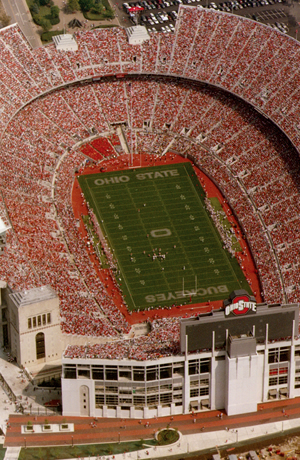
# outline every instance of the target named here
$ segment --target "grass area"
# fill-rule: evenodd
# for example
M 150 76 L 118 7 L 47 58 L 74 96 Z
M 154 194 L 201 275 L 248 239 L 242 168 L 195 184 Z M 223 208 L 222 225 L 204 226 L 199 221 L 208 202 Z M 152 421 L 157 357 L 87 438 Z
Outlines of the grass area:
M 117 443 L 84 445 L 64 446 L 41 447 L 31 448 L 22 448 L 18 460 L 55 460 L 77 458 L 89 458 L 89 456 L 98 456 L 122 454 L 125 452 L 133 452 L 145 448 L 143 439 L 139 441 L 125 442 Z M 154 445 L 158 443 L 154 440 L 147 440 L 147 446 Z M 0 457 L 1 460 L 4 457 Z
M 109 12 L 104 13 L 106 14 L 100 14 L 89 12 L 84 12 L 83 14 L 86 19 L 90 21 L 96 21 L 107 20 L 111 20 L 115 17 L 113 12 L 109 13 Z
M 209 199 L 215 211 L 220 213 L 219 217 L 219 221 L 225 231 L 230 231 L 231 227 L 232 228 L 231 224 L 228 220 L 225 213 L 222 208 L 221 204 L 218 198 L 217 197 L 213 197 Z M 231 241 L 232 245 L 232 249 L 236 252 L 240 252 L 243 250 L 242 249 L 238 240 L 235 235 L 236 234 L 232 234 Z
M 164 429 L 159 432 L 157 436 L 157 440 L 159 445 L 167 445 L 172 444 L 179 440 L 179 434 L 177 430 L 171 429 Z
M 41 38 L 41 40 L 45 43 L 49 42 L 51 41 L 53 36 L 64 34 L 64 31 L 62 30 L 58 30 L 60 31 L 51 31 L 42 33 Z
M 117 266 L 116 277 L 129 309 L 137 310 L 167 306 L 218 300 L 222 300 L 233 290 L 242 288 L 252 292 L 236 260 L 223 247 L 221 239 L 206 209 L 205 202 L 205 194 L 191 164 L 187 162 L 177 164 L 82 176 L 78 178 L 84 194 L 98 221 Z
M 6 447 L 5 449 L 1 443 L 0 445 L 0 460 L 3 460 L 5 456 L 6 451 Z
M 119 25 L 113 24 L 107 24 L 105 25 L 98 25 L 92 28 L 93 30 L 96 29 L 106 28 L 119 27 Z
M 51 8 L 47 6 L 43 5 L 44 6 L 39 6 L 39 12 L 38 14 L 48 19 L 51 15 Z M 27 5 L 29 9 L 33 6 L 34 2 L 34 0 L 26 0 Z
M 103 0 L 101 1 L 102 7 L 102 11 L 98 13 L 91 8 L 91 10 L 87 12 L 83 12 L 84 17 L 89 20 L 91 21 L 95 21 L 108 20 L 114 19 L 115 15 L 114 11 L 111 7 L 108 0 Z

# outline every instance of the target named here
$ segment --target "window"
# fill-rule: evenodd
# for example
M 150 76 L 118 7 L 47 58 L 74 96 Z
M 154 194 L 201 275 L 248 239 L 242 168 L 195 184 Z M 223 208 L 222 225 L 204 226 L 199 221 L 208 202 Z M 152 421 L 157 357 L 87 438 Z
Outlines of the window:
M 268 360 L 269 364 L 274 363 L 280 362 L 289 361 L 290 353 L 290 349 L 287 347 L 281 347 L 283 348 L 279 348 L 269 349 L 268 358 Z
M 118 395 L 106 395 L 105 401 L 106 399 L 106 405 L 109 406 L 114 406 L 113 408 L 118 405 Z
M 158 394 L 151 395 L 147 396 L 147 404 L 148 406 L 152 406 L 154 405 L 156 406 L 158 404 L 159 398 Z
M 117 367 L 111 367 L 113 368 L 106 367 L 106 380 L 118 380 L 118 376 Z
M 295 349 L 295 357 L 299 357 L 300 355 L 300 347 L 298 346 L 296 346 Z
M 122 397 L 120 397 L 119 400 L 119 404 L 122 405 L 132 405 L 132 399 L 127 397 L 128 398 Z
M 209 373 L 210 371 L 210 359 L 201 359 L 200 362 L 200 373 Z
M 173 403 L 172 402 L 172 393 L 165 393 L 160 395 L 160 401 L 162 405 L 167 404 Z
M 151 366 L 147 368 L 147 381 L 156 380 L 158 379 L 157 370 L 157 366 Z
M 199 364 L 198 360 L 193 360 L 189 362 L 189 375 L 191 375 L 198 374 L 199 372 Z
M 169 364 L 165 365 L 161 365 L 160 368 L 160 379 L 164 379 L 171 378 L 172 376 L 172 364 Z
M 104 373 L 103 366 L 100 366 L 92 365 L 92 379 L 97 380 L 103 380 L 104 378 Z
M 46 324 L 50 324 L 51 322 L 51 313 L 49 313 L 40 315 L 30 318 L 28 318 L 28 329 L 45 326 Z
M 44 333 L 41 332 L 36 335 L 36 358 L 39 359 L 45 358 L 45 337 Z
M 69 379 L 76 379 L 76 365 L 71 365 L 65 365 L 64 370 L 64 378 Z
M 199 388 L 194 388 L 190 389 L 190 396 L 191 398 L 196 397 L 200 396 L 199 395 Z
M 147 394 L 158 393 L 159 389 L 159 387 L 157 386 L 151 386 L 147 388 Z
M 143 368 L 134 368 L 133 371 L 133 380 L 136 381 L 144 381 L 145 379 L 145 369 Z
M 112 386 L 107 386 L 106 389 L 106 393 L 118 393 L 118 387 Z
M 168 391 L 168 390 L 172 391 L 172 385 L 170 384 L 166 385 L 161 385 L 160 390 L 161 392 Z
M 7 308 L 2 308 L 2 322 L 6 322 L 7 320 L 6 314 L 7 312 Z
M 200 396 L 209 395 L 209 388 L 207 387 L 202 388 L 201 386 L 200 391 Z
M 119 378 L 122 379 L 131 380 L 131 370 L 126 370 L 121 368 L 120 370 L 119 368 Z
M 132 393 L 132 392 L 131 388 L 120 388 L 119 391 L 119 395 L 131 395 Z
M 78 372 L 78 378 L 90 378 L 90 366 L 88 365 L 79 365 L 77 370 Z
M 144 396 L 140 396 L 134 395 L 133 397 L 133 401 L 134 405 L 144 406 L 145 404 L 145 398 Z
M 179 376 L 183 376 L 184 374 L 184 366 L 181 364 L 175 364 L 173 368 L 173 375 L 174 377 Z
M 284 365 L 277 364 L 271 364 L 269 370 L 269 386 L 273 386 L 286 384 L 288 381 L 288 366 Z

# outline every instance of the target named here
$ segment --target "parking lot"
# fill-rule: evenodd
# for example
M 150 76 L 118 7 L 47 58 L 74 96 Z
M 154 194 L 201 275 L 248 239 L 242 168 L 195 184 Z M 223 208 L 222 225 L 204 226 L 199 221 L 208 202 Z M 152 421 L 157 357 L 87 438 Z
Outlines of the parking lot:
M 140 0 L 138 1 L 129 1 L 118 5 L 120 10 L 122 10 L 123 20 L 127 25 L 137 23 L 146 26 L 150 32 L 157 32 L 172 33 L 175 29 L 175 25 L 178 14 L 179 5 L 183 3 L 192 6 L 200 5 L 205 8 L 209 8 L 242 16 L 266 24 L 283 33 L 291 36 L 295 38 L 297 35 L 298 21 L 300 21 L 300 6 L 292 0 L 238 0 L 218 1 L 212 2 L 209 0 Z

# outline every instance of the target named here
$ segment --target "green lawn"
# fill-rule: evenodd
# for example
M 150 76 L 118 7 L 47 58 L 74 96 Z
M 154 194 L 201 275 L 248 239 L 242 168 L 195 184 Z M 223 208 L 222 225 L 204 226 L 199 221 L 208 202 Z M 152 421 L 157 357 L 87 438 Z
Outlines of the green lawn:
M 133 310 L 201 302 L 225 299 L 232 290 L 242 288 L 252 292 L 236 260 L 223 248 L 221 239 L 204 205 L 205 194 L 190 162 L 176 164 L 81 176 L 79 182 L 86 199 L 93 210 L 110 247 L 118 267 L 117 279 L 129 309 Z
M 18 460 L 54 460 L 78 458 L 86 458 L 98 456 L 103 456 L 119 454 L 126 452 L 133 452 L 145 448 L 144 442 L 146 441 L 141 440 L 137 441 L 105 444 L 78 445 L 70 446 L 63 446 L 41 447 L 21 449 Z M 156 441 L 152 440 L 146 440 L 147 445 L 157 445 Z
M 1 443 L 0 445 L 0 460 L 3 460 L 5 456 L 6 451 L 6 447 L 5 449 Z

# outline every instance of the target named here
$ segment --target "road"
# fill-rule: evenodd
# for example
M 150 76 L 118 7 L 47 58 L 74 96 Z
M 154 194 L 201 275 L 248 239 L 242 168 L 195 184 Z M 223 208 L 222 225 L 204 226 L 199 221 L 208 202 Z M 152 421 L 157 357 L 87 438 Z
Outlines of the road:
M 27 5 L 25 0 L 2 0 L 2 4 L 4 9 L 6 13 L 11 19 L 11 23 L 18 23 L 23 33 L 26 37 L 33 49 L 40 47 L 42 44 L 38 33 L 37 28 L 33 22 Z

